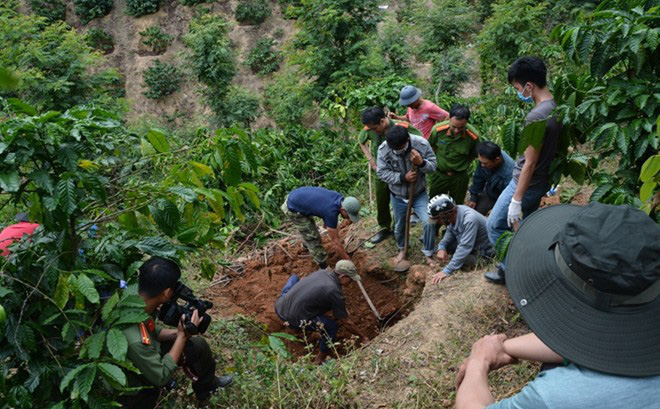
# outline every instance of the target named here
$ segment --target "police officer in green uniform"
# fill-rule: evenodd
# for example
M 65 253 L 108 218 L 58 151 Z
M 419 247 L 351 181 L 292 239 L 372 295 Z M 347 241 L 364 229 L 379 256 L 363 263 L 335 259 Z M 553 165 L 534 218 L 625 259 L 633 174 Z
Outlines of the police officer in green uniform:
M 365 156 L 369 161 L 371 168 L 375 173 L 376 170 L 378 147 L 385 141 L 385 133 L 392 126 L 401 126 L 406 127 L 410 135 L 422 136 L 422 133 L 407 122 L 392 120 L 387 118 L 383 109 L 376 107 L 372 107 L 364 110 L 361 115 L 361 120 L 364 126 L 358 137 L 360 147 Z M 375 178 L 375 187 L 377 211 L 377 220 L 381 231 L 371 239 L 372 244 L 379 243 L 388 237 L 391 233 L 392 217 L 390 211 L 390 193 L 387 183 L 383 182 L 379 178 Z M 366 146 L 368 141 L 371 147 Z
M 127 359 L 140 370 L 140 374 L 129 373 L 129 386 L 134 387 L 145 387 L 145 389 L 120 397 L 119 401 L 124 408 L 155 409 L 163 388 L 171 382 L 173 372 L 180 366 L 193 382 L 193 388 L 198 402 L 205 403 L 213 392 L 219 388 L 228 386 L 233 381 L 231 376 L 216 377 L 215 372 L 215 362 L 208 344 L 202 337 L 196 336 L 192 337 L 186 333 L 181 322 L 176 330 L 161 328 L 151 318 L 122 330 L 128 342 Z M 173 289 L 179 280 L 181 273 L 177 264 L 172 261 L 158 257 L 153 257 L 140 266 L 138 292 L 145 302 L 145 311 L 153 316 L 161 305 L 170 300 L 174 293 Z M 201 320 L 195 309 L 191 320 L 194 325 L 198 325 Z
M 436 155 L 437 161 L 437 170 L 429 176 L 429 196 L 434 197 L 440 194 L 449 194 L 459 204 L 463 204 L 468 187 L 469 181 L 468 171 L 472 162 L 477 156 L 477 146 L 479 142 L 478 131 L 468 123 L 470 115 L 469 108 L 463 105 L 457 104 L 450 109 L 449 120 L 436 125 L 428 140 Z

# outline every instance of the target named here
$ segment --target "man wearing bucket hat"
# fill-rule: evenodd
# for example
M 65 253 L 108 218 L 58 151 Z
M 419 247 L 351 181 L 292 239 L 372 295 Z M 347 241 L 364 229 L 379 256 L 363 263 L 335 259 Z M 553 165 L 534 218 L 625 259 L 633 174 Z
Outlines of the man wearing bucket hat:
M 440 108 L 431 101 L 421 98 L 421 90 L 411 85 L 403 87 L 400 93 L 400 98 L 399 102 L 402 107 L 407 107 L 407 111 L 405 115 L 399 116 L 392 112 L 389 113 L 389 118 L 410 122 L 412 126 L 421 131 L 425 139 L 428 139 L 433 129 L 433 126 L 438 122 L 445 121 L 449 116 L 448 112 Z
M 339 237 L 338 230 L 338 219 L 339 215 L 351 222 L 358 222 L 360 218 L 359 212 L 361 207 L 359 201 L 354 197 L 344 197 L 337 192 L 319 187 L 300 187 L 290 192 L 280 208 L 289 218 L 297 228 L 301 235 L 303 242 L 315 261 L 322 269 L 327 267 L 327 254 L 323 246 L 322 241 L 314 220 L 314 216 L 321 218 L 335 248 L 338 254 L 344 259 L 350 259 Z
M 348 331 L 359 337 L 364 344 L 369 341 L 355 324 L 347 312 L 342 287 L 360 279 L 356 267 L 350 260 L 340 260 L 332 270 L 321 269 L 300 280 L 294 273 L 288 280 L 275 304 L 275 311 L 279 318 L 292 328 L 301 331 L 319 331 L 322 335 L 320 341 L 320 351 L 316 358 L 316 363 L 321 363 L 331 354 L 331 345 L 337 340 L 337 333 L 340 325 L 344 325 Z M 337 322 L 324 315 L 331 310 Z
M 456 403 L 457 409 L 472 408 L 564 408 L 635 409 L 656 408 L 660 406 L 660 280 L 660 228 L 643 212 L 628 206 L 616 206 L 594 203 L 584 207 L 569 205 L 551 206 L 538 211 L 524 220 L 511 242 L 507 257 L 507 286 L 512 299 L 533 333 L 509 340 L 502 334 L 483 338 L 474 344 L 470 356 L 463 364 L 457 378 L 458 389 Z M 513 397 L 495 403 L 488 387 L 488 372 L 512 363 L 517 359 L 525 359 L 568 364 L 543 372 Z

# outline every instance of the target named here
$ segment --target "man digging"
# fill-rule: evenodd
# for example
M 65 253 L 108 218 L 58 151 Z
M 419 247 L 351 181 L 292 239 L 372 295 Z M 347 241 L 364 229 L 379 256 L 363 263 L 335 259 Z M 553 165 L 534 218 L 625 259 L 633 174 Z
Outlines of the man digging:
M 319 331 L 321 335 L 320 344 L 320 351 L 315 360 L 316 364 L 322 364 L 332 351 L 332 346 L 337 339 L 337 333 L 340 325 L 344 325 L 348 331 L 359 337 L 362 343 L 367 343 L 368 339 L 356 325 L 347 312 L 342 287 L 347 285 L 353 280 L 358 281 L 356 266 L 350 261 L 341 259 L 336 265 L 334 270 L 321 269 L 300 280 L 296 274 L 291 275 L 275 304 L 275 311 L 279 318 L 289 327 L 298 331 Z M 335 320 L 328 318 L 325 314 L 331 310 Z
M 346 260 L 350 258 L 339 238 L 338 227 L 338 219 L 339 215 L 351 222 L 358 222 L 360 218 L 359 213 L 361 207 L 359 201 L 354 197 L 344 197 L 337 192 L 319 187 L 301 187 L 292 191 L 287 197 L 281 208 L 293 223 L 301 234 L 303 243 L 321 269 L 325 269 L 327 265 L 327 253 L 324 249 L 320 235 L 314 220 L 314 216 L 321 218 L 327 231 L 332 243 L 340 257 Z

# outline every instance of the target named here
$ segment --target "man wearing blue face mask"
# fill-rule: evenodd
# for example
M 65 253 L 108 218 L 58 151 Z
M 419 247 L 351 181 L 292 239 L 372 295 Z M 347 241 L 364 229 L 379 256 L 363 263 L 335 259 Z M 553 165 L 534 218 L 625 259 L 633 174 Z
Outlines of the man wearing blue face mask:
M 517 90 L 519 99 L 536 105 L 525 117 L 525 125 L 539 121 L 546 121 L 547 125 L 542 143 L 538 149 L 531 145 L 526 147 L 523 154 L 517 158 L 513 171 L 512 179 L 497 200 L 487 221 L 487 228 L 490 241 L 494 246 L 502 233 L 513 228 L 522 219 L 538 209 L 542 198 L 549 188 L 549 168 L 556 154 L 561 129 L 561 125 L 552 113 L 556 106 L 554 99 L 547 86 L 547 69 L 543 61 L 535 57 L 521 57 L 512 64 L 508 72 L 508 81 Z M 485 274 L 486 279 L 497 284 L 505 284 L 505 263 L 501 262 L 497 270 Z

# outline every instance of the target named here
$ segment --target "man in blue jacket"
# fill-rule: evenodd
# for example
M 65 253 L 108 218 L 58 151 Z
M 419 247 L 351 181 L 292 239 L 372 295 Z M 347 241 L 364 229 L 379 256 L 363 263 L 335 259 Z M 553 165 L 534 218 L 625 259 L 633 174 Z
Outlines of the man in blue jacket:
M 490 141 L 480 143 L 477 147 L 479 165 L 473 177 L 473 182 L 469 189 L 470 197 L 467 205 L 485 216 L 493 207 L 502 192 L 510 182 L 514 166 L 514 162 L 511 157 L 504 152 L 498 145 Z

